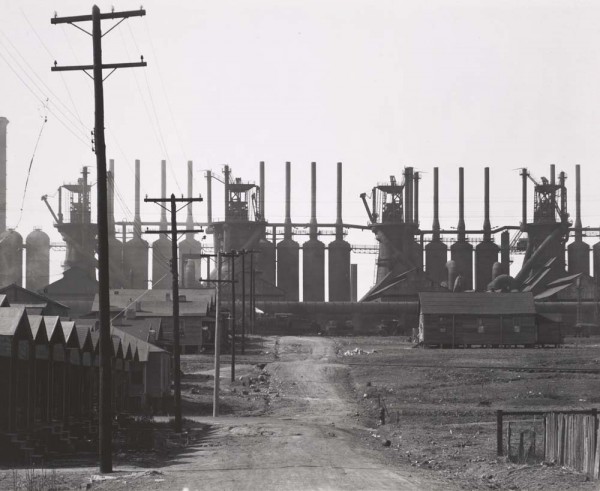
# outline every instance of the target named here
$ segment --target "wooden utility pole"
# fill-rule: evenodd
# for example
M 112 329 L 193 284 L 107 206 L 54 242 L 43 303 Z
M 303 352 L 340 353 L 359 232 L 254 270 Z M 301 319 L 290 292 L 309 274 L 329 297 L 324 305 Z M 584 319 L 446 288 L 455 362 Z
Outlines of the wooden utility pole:
M 245 353 L 245 339 L 246 313 L 245 304 L 246 300 L 245 285 L 246 271 L 245 264 L 245 260 L 246 252 L 244 249 L 241 253 L 242 261 L 242 281 L 241 285 L 242 293 L 242 309 L 241 314 L 242 320 L 241 331 L 241 354 L 244 355 Z
M 221 343 L 220 336 L 220 299 L 221 277 L 221 253 L 219 250 L 217 254 L 216 264 L 217 270 L 216 297 L 215 318 L 215 329 L 214 336 L 215 334 L 214 347 L 215 352 L 214 359 L 214 381 L 213 404 L 213 417 L 219 417 L 219 401 L 220 379 L 220 347 Z
M 109 259 L 108 238 L 106 151 L 104 129 L 103 69 L 112 69 L 109 75 L 118 68 L 147 66 L 145 62 L 108 64 L 102 64 L 102 38 L 101 21 L 109 19 L 121 19 L 118 23 L 130 17 L 145 15 L 145 10 L 114 12 L 101 15 L 99 7 L 93 6 L 91 15 L 86 15 L 67 17 L 55 17 L 51 19 L 51 24 L 72 24 L 92 21 L 92 33 L 86 32 L 92 36 L 93 46 L 93 65 L 71 66 L 52 66 L 51 71 L 84 71 L 89 76 L 88 69 L 93 71 L 95 103 L 95 114 L 94 143 L 97 167 L 97 211 L 99 306 L 100 327 L 99 348 L 100 361 L 99 388 L 99 443 L 100 473 L 112 473 L 112 418 L 111 397 L 112 391 L 111 368 L 111 349 L 109 286 Z
M 184 203 L 184 207 L 194 202 L 200 202 L 204 200 L 200 197 L 196 198 L 177 198 L 172 193 L 170 198 L 145 198 L 144 201 L 156 203 L 162 206 L 162 203 L 170 203 L 171 226 L 171 230 L 145 231 L 150 234 L 171 233 L 172 253 L 171 265 L 172 281 L 173 323 L 173 348 L 174 370 L 174 408 L 175 412 L 174 431 L 178 433 L 182 431 L 181 388 L 180 347 L 179 306 L 179 275 L 177 255 L 178 255 L 178 234 L 202 232 L 202 229 L 194 230 L 182 230 L 178 231 L 177 224 L 177 213 L 181 208 L 177 210 L 177 203 Z
M 236 284 L 235 275 L 235 260 L 237 256 L 237 252 L 232 250 L 230 254 L 231 262 L 231 296 L 232 294 L 231 302 L 232 332 L 231 355 L 231 382 L 235 382 L 235 369 L 236 327 L 236 299 L 235 282 Z

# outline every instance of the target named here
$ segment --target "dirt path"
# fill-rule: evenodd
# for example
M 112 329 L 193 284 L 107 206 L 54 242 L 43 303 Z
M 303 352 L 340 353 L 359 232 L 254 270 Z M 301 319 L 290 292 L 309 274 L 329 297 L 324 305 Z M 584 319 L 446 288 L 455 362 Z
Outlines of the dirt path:
M 375 490 L 392 489 L 399 490 L 450 489 L 432 482 L 425 482 L 415 476 L 386 467 L 375 452 L 368 450 L 360 443 L 353 404 L 344 397 L 344 382 L 347 377 L 347 368 L 336 364 L 332 341 L 321 338 L 301 338 L 285 337 L 277 341 L 279 360 L 266 366 L 270 376 L 271 392 L 278 395 L 271 398 L 269 415 L 259 417 L 224 417 L 216 418 L 198 417 L 193 419 L 212 425 L 210 435 L 202 443 L 160 470 L 162 475 L 134 475 L 135 468 L 120 468 L 120 473 L 129 473 L 126 485 L 122 477 L 111 482 L 105 482 L 93 489 L 198 489 L 223 490 L 227 489 L 268 490 Z

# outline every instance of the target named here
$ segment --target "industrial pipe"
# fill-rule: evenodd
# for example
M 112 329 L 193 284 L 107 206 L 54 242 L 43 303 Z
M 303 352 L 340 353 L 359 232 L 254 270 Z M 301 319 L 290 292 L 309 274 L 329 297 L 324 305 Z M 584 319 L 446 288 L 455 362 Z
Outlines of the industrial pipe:
M 317 230 L 316 207 L 316 188 L 317 184 L 316 179 L 316 162 L 311 162 L 311 207 L 310 230 L 310 240 L 316 240 L 318 235 Z
M 6 209 L 7 179 L 7 126 L 9 122 L 6 117 L 0 117 L 0 233 L 6 231 Z
M 484 220 L 483 227 L 484 235 L 483 239 L 486 241 L 491 241 L 491 234 L 490 211 L 490 197 L 489 174 L 489 167 L 485 167 L 484 170 Z
M 581 242 L 583 236 L 582 232 L 581 209 L 581 193 L 580 170 L 580 166 L 578 163 L 576 166 L 576 210 L 575 231 L 575 237 L 576 241 Z
M 432 227 L 433 233 L 433 240 L 437 242 L 440 238 L 440 233 L 439 210 L 439 182 L 438 177 L 439 171 L 438 167 L 434 167 L 434 171 L 433 194 L 434 192 L 433 200 L 434 214 Z
M 522 180 L 522 217 L 521 230 L 524 231 L 527 223 L 527 186 L 528 172 L 526 168 L 522 168 L 521 172 Z
M 135 191 L 134 214 L 134 237 L 140 239 L 142 234 L 142 225 L 140 207 L 140 160 L 136 158 L 135 163 Z
M 212 225 L 212 172 L 209 170 L 206 171 L 207 187 L 207 223 Z
M 521 269 L 517 274 L 514 279 L 518 284 L 522 284 L 532 268 L 535 262 L 545 251 L 546 247 L 560 236 L 563 232 L 562 227 L 558 227 L 549 235 L 548 235 L 540 245 L 531 255 L 524 263 Z
M 188 198 L 193 198 L 193 162 L 188 160 L 187 177 L 187 190 Z M 194 202 L 190 202 L 187 206 L 187 213 L 186 228 L 191 231 L 194 227 L 193 214 L 192 206 Z M 193 233 L 187 233 L 186 235 L 189 240 L 193 239 Z
M 288 161 L 285 168 L 285 214 L 284 237 L 286 239 L 291 239 L 292 237 L 291 207 L 291 163 Z
M 466 239 L 465 231 L 464 208 L 464 168 L 459 166 L 459 219 L 457 228 L 458 234 L 458 241 L 465 241 Z
M 259 166 L 259 183 L 260 187 L 259 200 L 259 209 L 260 217 L 261 221 L 265 221 L 266 214 L 265 213 L 265 165 L 264 161 L 260 161 Z
M 343 231 L 342 208 L 342 163 L 338 161 L 337 166 L 337 206 L 336 229 L 336 240 L 343 240 Z
M 404 203 L 405 219 L 405 223 L 410 223 L 413 221 L 412 206 L 412 190 L 413 180 L 412 167 L 405 167 L 404 174 L 404 179 L 405 185 L 404 192 Z
M 224 209 L 224 213 L 225 221 L 228 221 L 229 217 L 229 191 L 230 171 L 229 166 L 225 164 L 224 169 L 224 204 L 225 208 Z
M 166 160 L 161 160 L 161 198 L 166 200 Z M 167 224 L 166 209 L 165 207 L 161 207 L 160 228 L 164 230 L 167 228 Z
M 414 193 L 413 200 L 414 204 L 413 213 L 413 219 L 414 223 L 418 226 L 419 222 L 419 181 L 420 177 L 419 172 L 414 172 Z

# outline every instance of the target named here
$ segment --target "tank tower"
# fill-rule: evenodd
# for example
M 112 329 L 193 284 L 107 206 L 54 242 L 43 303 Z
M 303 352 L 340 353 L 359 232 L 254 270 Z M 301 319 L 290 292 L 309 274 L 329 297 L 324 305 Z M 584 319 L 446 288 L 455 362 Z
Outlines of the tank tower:
M 277 244 L 277 286 L 284 294 L 285 300 L 292 301 L 299 301 L 299 244 L 293 238 L 292 232 L 291 209 L 291 163 L 286 161 L 285 174 L 285 208 L 284 239 Z
M 304 243 L 302 247 L 303 253 L 303 301 L 325 301 L 325 244 L 318 239 L 318 226 L 316 216 L 316 162 L 311 162 L 311 215 L 309 229 L 309 240 Z

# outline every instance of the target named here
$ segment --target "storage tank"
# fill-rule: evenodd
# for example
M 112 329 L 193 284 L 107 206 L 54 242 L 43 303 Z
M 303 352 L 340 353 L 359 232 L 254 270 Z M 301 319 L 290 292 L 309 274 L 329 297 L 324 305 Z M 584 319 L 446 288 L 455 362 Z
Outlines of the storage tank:
M 574 274 L 583 273 L 589 276 L 590 270 L 590 248 L 588 244 L 583 241 L 583 237 L 581 215 L 581 196 L 580 173 L 580 165 L 576 165 L 576 218 L 574 226 L 575 230 L 575 241 L 569 245 L 567 249 L 568 253 L 568 270 L 570 274 Z
M 462 276 L 463 286 L 463 290 L 472 290 L 473 267 L 472 263 L 473 253 L 473 247 L 466 239 L 464 215 L 464 170 L 461 166 L 459 169 L 459 209 L 458 236 L 457 242 L 453 243 L 450 248 L 451 252 L 451 259 L 455 262 L 457 275 Z
M 49 284 L 50 254 L 50 240 L 48 235 L 40 229 L 36 227 L 26 238 L 26 288 L 33 291 L 37 291 L 41 290 Z
M 476 246 L 475 251 L 475 289 L 478 291 L 485 291 L 488 284 L 493 280 L 493 268 L 495 263 L 497 263 L 500 249 L 492 240 L 491 234 L 490 211 L 489 167 L 484 168 L 484 210 L 483 241 Z
M 187 254 L 202 254 L 202 246 L 200 242 L 196 240 L 193 233 L 186 233 L 184 240 L 179 243 L 179 268 L 180 284 L 185 285 L 186 288 L 192 288 L 200 286 L 196 280 L 192 283 L 189 282 L 188 273 L 188 261 L 192 261 L 194 268 L 194 272 L 200 268 L 200 263 L 201 259 L 185 259 Z M 193 198 L 193 162 L 188 160 L 188 165 L 187 190 L 189 198 Z M 186 229 L 190 230 L 194 230 L 193 209 L 193 201 L 187 207 Z
M 21 235 L 13 229 L 9 229 L 0 234 L 0 288 L 14 283 L 22 287 L 23 265 L 23 240 Z
M 152 243 L 152 289 L 167 289 L 172 287 L 172 278 L 170 264 L 172 256 L 171 240 L 168 239 L 166 234 L 160 234 L 158 239 Z M 166 199 L 166 160 L 161 160 L 161 197 Z M 167 230 L 168 225 L 166 215 L 166 209 L 161 207 L 160 230 Z
M 123 245 L 123 269 L 125 277 L 125 281 L 128 288 L 141 289 L 148 289 L 148 261 L 149 257 L 148 246 L 148 242 L 142 239 L 140 204 L 140 160 L 135 160 L 135 208 L 133 238 Z
M 329 301 L 349 301 L 351 297 L 350 266 L 351 245 L 343 239 L 342 200 L 342 162 L 337 162 L 337 207 L 336 230 L 336 239 L 328 244 L 329 290 Z
M 295 301 L 299 301 L 299 244 L 292 237 L 291 206 L 291 163 L 286 161 L 285 188 L 285 214 L 284 239 L 277 244 L 277 286 L 284 292 L 286 300 Z
M 433 204 L 434 208 L 434 213 L 432 229 L 433 230 L 432 241 L 425 246 L 426 274 L 430 278 L 439 284 L 447 281 L 447 273 L 446 269 L 447 255 L 447 245 L 441 241 L 440 236 L 439 207 L 439 178 L 438 174 L 439 170 L 436 166 L 434 170 L 433 190 L 434 196 Z
M 324 272 L 325 262 L 325 246 L 322 242 L 318 240 L 318 230 L 316 216 L 316 162 L 311 162 L 311 209 L 310 232 L 310 239 L 303 244 L 303 301 L 325 301 L 325 295 L 324 286 L 325 284 Z

